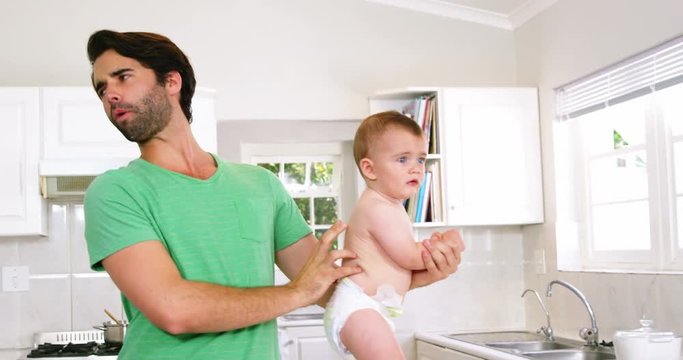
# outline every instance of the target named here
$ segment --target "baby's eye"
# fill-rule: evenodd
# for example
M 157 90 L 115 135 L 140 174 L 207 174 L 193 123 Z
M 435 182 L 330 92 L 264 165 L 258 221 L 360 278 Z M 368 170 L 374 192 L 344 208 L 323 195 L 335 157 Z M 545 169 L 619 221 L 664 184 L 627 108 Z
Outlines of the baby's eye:
M 424 164 L 426 162 L 426 158 L 424 157 L 419 157 L 418 159 L 418 163 L 420 164 Z
M 403 156 L 402 156 L 398 158 L 398 162 L 402 163 L 406 163 L 407 161 L 407 157 Z

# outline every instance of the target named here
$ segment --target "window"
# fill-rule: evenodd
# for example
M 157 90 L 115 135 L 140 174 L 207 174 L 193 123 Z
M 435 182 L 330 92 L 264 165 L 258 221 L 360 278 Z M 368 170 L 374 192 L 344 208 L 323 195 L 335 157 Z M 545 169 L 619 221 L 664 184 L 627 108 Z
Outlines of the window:
M 683 272 L 683 243 L 679 236 L 683 231 L 683 100 L 683 41 L 682 37 L 557 90 L 559 121 L 555 123 L 556 137 L 557 218 L 558 266 L 560 270 L 583 270 L 637 272 Z
M 278 177 L 294 200 L 306 221 L 318 238 L 340 217 L 341 207 L 340 185 L 341 181 L 341 147 L 334 144 L 249 144 L 243 146 L 243 158 L 246 162 L 260 166 L 270 171 Z

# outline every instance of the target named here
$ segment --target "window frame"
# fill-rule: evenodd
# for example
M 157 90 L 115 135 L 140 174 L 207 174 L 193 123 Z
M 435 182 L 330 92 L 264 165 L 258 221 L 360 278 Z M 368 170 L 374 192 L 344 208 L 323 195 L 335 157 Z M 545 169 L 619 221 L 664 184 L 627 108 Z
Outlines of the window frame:
M 639 273 L 683 273 L 683 250 L 677 245 L 681 238 L 678 236 L 677 211 L 683 211 L 677 208 L 677 196 L 675 185 L 674 143 L 683 143 L 683 134 L 673 136 L 667 119 L 662 112 L 663 107 L 659 91 L 647 95 L 644 115 L 645 144 L 595 155 L 586 154 L 582 149 L 572 145 L 571 138 L 578 132 L 571 126 L 577 126 L 574 121 L 590 121 L 583 115 L 569 121 L 555 122 L 555 132 L 558 146 L 556 154 L 557 169 L 579 163 L 574 180 L 580 183 L 580 186 L 568 186 L 566 178 L 556 182 L 557 187 L 558 223 L 556 230 L 558 245 L 558 269 L 568 271 Z M 644 149 L 647 157 L 647 199 L 649 203 L 650 231 L 650 250 L 596 250 L 593 237 L 593 209 L 595 205 L 592 200 L 591 187 L 591 161 L 601 157 L 610 157 L 620 153 L 635 152 L 638 148 Z M 582 189 L 583 193 L 571 200 L 571 195 L 560 196 L 570 188 Z M 677 84 L 678 91 L 683 92 L 683 84 Z M 599 109 L 593 116 L 606 109 Z M 683 189 L 679 189 L 678 193 L 683 193 Z
M 332 224 L 316 224 L 315 219 L 315 208 L 314 203 L 316 198 L 336 198 L 336 217 L 340 220 L 343 213 L 343 203 L 341 189 L 341 184 L 343 176 L 342 147 L 340 143 L 300 143 L 296 144 L 288 143 L 277 144 L 267 143 L 243 143 L 241 147 L 241 162 L 255 165 L 262 163 L 301 163 L 332 162 L 334 171 L 329 187 L 314 188 L 310 186 L 299 191 L 286 189 L 292 198 L 310 198 L 309 211 L 310 227 L 314 234 L 329 229 Z M 305 179 L 309 180 L 311 167 L 307 166 Z

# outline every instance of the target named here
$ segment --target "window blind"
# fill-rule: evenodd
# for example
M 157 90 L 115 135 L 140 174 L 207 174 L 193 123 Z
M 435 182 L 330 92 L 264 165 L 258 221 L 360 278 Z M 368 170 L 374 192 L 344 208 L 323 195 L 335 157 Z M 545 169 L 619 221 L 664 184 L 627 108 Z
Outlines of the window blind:
M 567 120 L 662 89 L 683 82 L 683 35 L 674 39 L 592 74 L 555 89 L 556 93 L 557 114 L 558 120 Z

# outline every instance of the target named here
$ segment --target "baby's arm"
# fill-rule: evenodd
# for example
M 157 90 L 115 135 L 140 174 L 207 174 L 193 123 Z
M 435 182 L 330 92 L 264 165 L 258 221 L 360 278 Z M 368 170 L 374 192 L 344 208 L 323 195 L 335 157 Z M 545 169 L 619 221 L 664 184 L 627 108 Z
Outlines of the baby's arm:
M 421 270 L 426 268 L 422 256 L 422 252 L 425 248 L 421 241 L 416 243 L 413 232 L 412 225 L 404 210 L 400 209 L 379 206 L 374 209 L 367 212 L 367 216 L 371 217 L 369 232 L 375 239 L 392 260 L 402 267 L 409 270 Z

